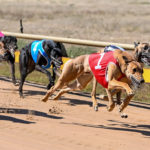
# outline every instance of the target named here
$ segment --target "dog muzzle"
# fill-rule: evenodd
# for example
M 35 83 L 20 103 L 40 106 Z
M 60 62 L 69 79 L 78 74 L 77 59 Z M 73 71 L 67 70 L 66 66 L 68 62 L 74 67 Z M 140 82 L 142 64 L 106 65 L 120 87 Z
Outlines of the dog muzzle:
M 140 88 L 143 83 L 145 82 L 144 79 L 138 80 L 133 76 L 130 77 L 133 87 L 134 86 L 135 89 Z
M 51 57 L 51 62 L 55 64 L 56 68 L 60 68 L 60 66 L 64 63 L 62 61 L 57 59 L 52 56 Z
M 146 65 L 150 66 L 150 54 L 146 53 L 145 53 L 141 55 L 141 61 Z

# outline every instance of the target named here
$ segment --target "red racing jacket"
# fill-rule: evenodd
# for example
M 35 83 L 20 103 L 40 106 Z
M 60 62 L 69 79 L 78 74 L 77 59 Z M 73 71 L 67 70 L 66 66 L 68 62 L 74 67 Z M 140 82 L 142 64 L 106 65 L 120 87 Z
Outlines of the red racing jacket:
M 116 64 L 114 65 L 119 65 L 117 61 L 114 57 L 114 51 L 109 51 L 111 52 L 103 53 L 96 53 L 90 54 L 89 59 L 89 63 L 91 70 L 97 81 L 99 83 L 105 88 L 108 88 L 107 70 L 108 65 L 111 63 Z M 122 74 L 120 78 L 119 76 L 118 82 L 123 76 L 124 78 L 124 74 Z

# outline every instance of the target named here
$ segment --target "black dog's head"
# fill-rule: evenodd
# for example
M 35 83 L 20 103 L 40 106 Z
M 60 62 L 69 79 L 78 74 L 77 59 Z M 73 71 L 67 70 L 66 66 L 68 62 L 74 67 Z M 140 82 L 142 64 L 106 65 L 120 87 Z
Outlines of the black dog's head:
M 8 54 L 9 52 L 14 59 L 14 54 L 16 49 L 18 48 L 17 44 L 17 40 L 16 37 L 12 36 L 3 36 L 5 37 L 1 37 L 0 41 L 4 43 L 4 49 L 7 49 L 8 50 Z
M 57 68 L 61 68 L 59 67 L 63 64 L 62 59 L 62 55 L 63 57 L 62 52 L 60 48 L 53 48 L 51 51 L 50 57 L 52 61 L 52 62 Z
M 52 40 L 44 40 L 44 49 L 47 54 L 51 59 L 51 63 L 53 64 L 58 68 L 63 64 L 62 59 L 62 57 L 67 57 L 67 55 L 65 47 L 61 42 L 55 42 Z
M 148 43 L 141 43 L 137 42 L 139 43 L 134 42 L 135 46 L 135 56 L 137 60 L 138 61 L 144 63 L 146 65 L 150 66 L 150 44 Z

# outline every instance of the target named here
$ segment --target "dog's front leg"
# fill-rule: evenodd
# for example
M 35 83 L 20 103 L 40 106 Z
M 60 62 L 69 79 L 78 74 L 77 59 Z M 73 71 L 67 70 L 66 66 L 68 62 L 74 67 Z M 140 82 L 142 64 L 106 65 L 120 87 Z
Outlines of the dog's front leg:
M 49 80 L 49 84 L 47 85 L 47 89 L 49 89 L 54 85 L 54 81 L 52 77 L 51 78 L 51 73 L 48 71 L 44 69 L 39 65 L 36 65 L 35 68 L 36 70 L 45 74 L 46 74 Z
M 134 92 L 130 87 L 128 83 L 116 80 L 118 79 L 115 79 L 119 77 L 115 76 L 116 75 L 120 73 L 120 71 L 117 66 L 113 64 L 109 64 L 108 69 L 107 76 L 108 74 L 108 90 L 113 90 L 113 89 L 117 90 L 115 89 L 123 90 L 121 89 L 126 90 L 128 96 L 129 95 L 133 95 L 134 93 Z
M 9 60 L 11 73 L 12 79 L 12 81 L 15 86 L 20 85 L 18 84 L 17 84 L 15 76 L 15 65 L 14 60 Z
M 126 92 L 128 96 L 133 95 L 134 95 L 134 92 L 127 83 L 119 81 L 115 80 L 117 79 L 111 79 L 113 80 L 109 81 L 109 84 L 108 89 L 115 89 L 126 90 Z
M 119 109 L 120 116 L 123 118 L 127 118 L 129 116 L 127 115 L 124 113 L 123 112 L 123 111 L 128 105 L 130 101 L 134 95 L 129 95 L 131 96 L 127 96 L 120 106 Z

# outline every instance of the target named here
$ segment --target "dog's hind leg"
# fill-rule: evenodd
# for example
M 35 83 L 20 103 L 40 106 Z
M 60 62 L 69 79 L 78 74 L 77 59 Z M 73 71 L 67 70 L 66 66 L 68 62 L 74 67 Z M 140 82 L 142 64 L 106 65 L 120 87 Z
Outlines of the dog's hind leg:
M 19 86 L 19 93 L 20 97 L 24 98 L 23 97 L 23 95 L 22 90 L 25 79 L 27 75 L 26 71 L 23 70 L 21 73 L 20 85 Z
M 89 73 L 85 73 L 81 75 L 74 81 L 74 82 L 66 86 L 68 87 L 65 88 L 60 90 L 56 96 L 54 98 L 54 100 L 60 99 L 58 98 L 65 93 L 72 91 L 80 90 L 84 89 L 91 80 L 92 80 L 93 76 Z
M 93 107 L 95 111 L 98 111 L 98 104 L 96 98 L 96 92 L 97 82 L 94 76 L 93 81 L 93 86 L 92 90 L 91 95 L 93 102 Z
M 23 48 L 20 54 L 19 61 L 20 76 L 19 92 L 20 97 L 24 98 L 23 97 L 23 95 L 22 90 L 25 79 L 27 75 L 27 70 L 28 64 L 27 63 L 28 59 L 27 52 L 23 49 L 25 48 Z
M 78 82 L 76 79 L 74 82 L 66 86 L 68 87 L 61 89 L 53 99 L 56 100 L 58 100 L 62 94 L 63 95 L 65 93 L 72 91 L 79 90 L 78 86 Z

